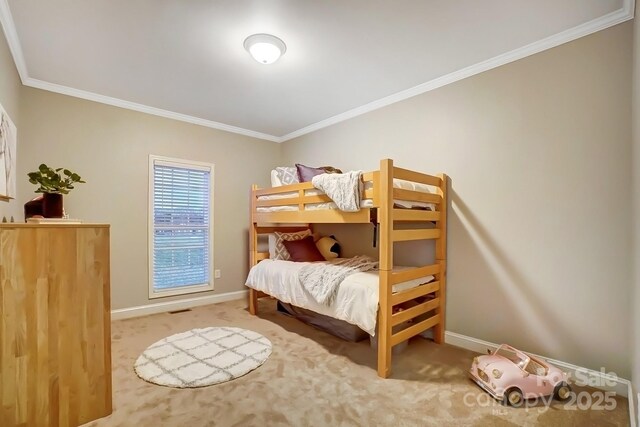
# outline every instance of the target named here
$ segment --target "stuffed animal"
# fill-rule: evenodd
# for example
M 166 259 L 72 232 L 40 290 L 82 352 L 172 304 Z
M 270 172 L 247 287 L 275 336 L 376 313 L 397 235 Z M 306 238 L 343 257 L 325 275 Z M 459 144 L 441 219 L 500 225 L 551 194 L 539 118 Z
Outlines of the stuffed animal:
M 319 251 L 327 261 L 339 257 L 341 248 L 338 242 L 333 235 L 322 237 L 316 241 L 316 245 Z
M 327 173 L 331 174 L 332 173 L 340 174 L 344 173 L 340 169 L 330 166 L 321 166 L 320 169 L 322 169 Z

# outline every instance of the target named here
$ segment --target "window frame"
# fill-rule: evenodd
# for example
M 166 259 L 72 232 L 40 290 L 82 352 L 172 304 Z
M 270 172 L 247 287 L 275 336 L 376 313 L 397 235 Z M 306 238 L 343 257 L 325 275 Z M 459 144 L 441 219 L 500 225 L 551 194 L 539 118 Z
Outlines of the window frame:
M 215 166 L 213 163 L 188 160 L 155 155 L 149 155 L 149 168 L 148 175 L 149 179 L 148 192 L 148 289 L 148 298 L 152 299 L 210 291 L 214 291 L 214 196 L 214 174 Z M 203 284 L 184 286 L 178 288 L 160 291 L 154 289 L 154 225 L 154 188 L 155 172 L 154 167 L 157 161 L 169 166 L 198 169 L 208 169 L 210 173 L 209 182 L 209 237 L 208 242 L 209 248 L 209 284 Z

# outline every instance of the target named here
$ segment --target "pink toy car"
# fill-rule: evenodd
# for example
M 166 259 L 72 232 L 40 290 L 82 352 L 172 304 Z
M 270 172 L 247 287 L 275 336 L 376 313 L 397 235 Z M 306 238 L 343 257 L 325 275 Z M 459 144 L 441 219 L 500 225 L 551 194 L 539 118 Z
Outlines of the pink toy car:
M 559 400 L 565 400 L 569 398 L 571 393 L 571 388 L 568 383 L 567 374 L 555 367 L 539 359 L 528 355 L 508 345 L 501 345 L 494 353 L 475 357 L 469 372 L 472 379 L 482 388 L 495 398 L 513 406 L 518 406 L 522 403 L 523 399 L 536 398 L 552 395 Z

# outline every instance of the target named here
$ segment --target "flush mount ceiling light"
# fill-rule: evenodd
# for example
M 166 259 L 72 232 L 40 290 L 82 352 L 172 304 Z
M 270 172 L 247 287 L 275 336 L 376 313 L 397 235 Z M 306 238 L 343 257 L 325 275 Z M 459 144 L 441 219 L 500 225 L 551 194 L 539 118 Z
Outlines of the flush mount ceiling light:
M 244 47 L 251 55 L 255 60 L 263 64 L 270 64 L 276 62 L 286 51 L 286 44 L 279 38 L 269 34 L 253 34 L 245 39 L 244 43 Z

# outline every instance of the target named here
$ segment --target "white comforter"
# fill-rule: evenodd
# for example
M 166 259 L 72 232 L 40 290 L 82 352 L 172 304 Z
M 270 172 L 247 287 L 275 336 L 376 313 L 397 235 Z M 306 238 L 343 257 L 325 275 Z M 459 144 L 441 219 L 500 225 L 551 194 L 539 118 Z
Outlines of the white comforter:
M 340 284 L 335 298 L 330 305 L 323 305 L 317 302 L 299 283 L 298 274 L 301 268 L 307 263 L 266 259 L 262 261 L 251 269 L 245 285 L 266 293 L 284 302 L 344 321 L 356 325 L 371 335 L 375 335 L 379 297 L 378 290 L 378 271 L 361 272 L 350 275 Z M 415 287 L 433 280 L 433 275 L 392 286 L 394 293 Z M 412 267 L 394 267 L 395 271 Z
M 320 174 L 312 178 L 312 183 L 315 188 L 322 191 L 329 196 L 340 210 L 347 212 L 356 212 L 360 210 L 361 190 L 361 179 L 362 171 L 351 171 L 343 174 Z

